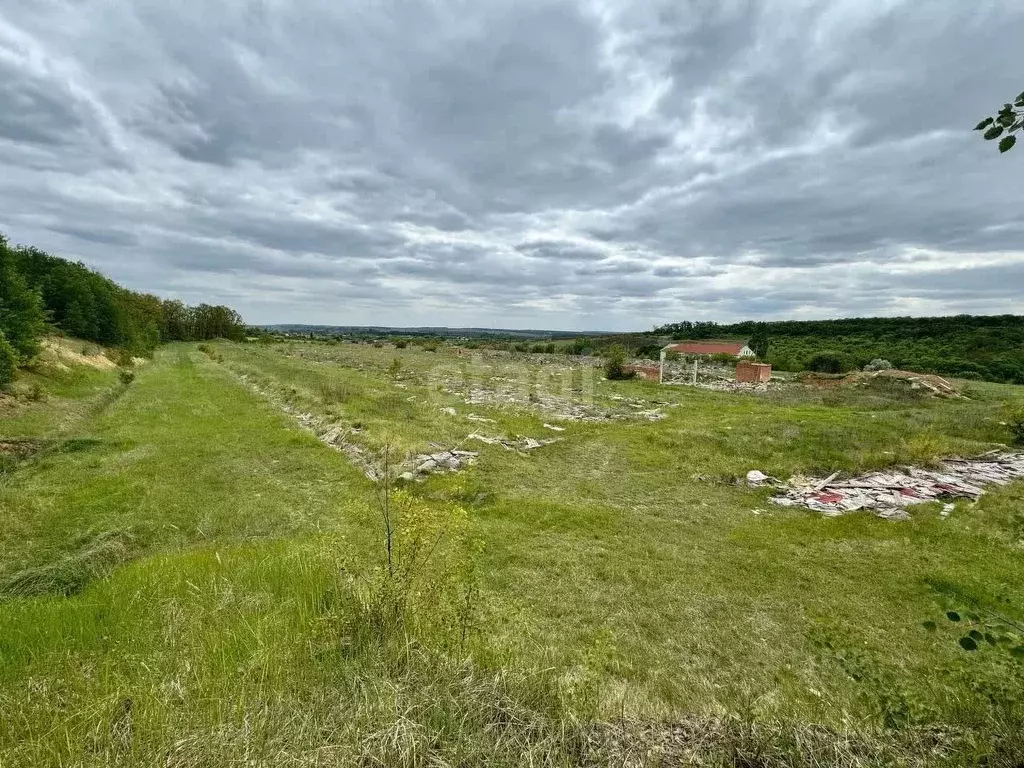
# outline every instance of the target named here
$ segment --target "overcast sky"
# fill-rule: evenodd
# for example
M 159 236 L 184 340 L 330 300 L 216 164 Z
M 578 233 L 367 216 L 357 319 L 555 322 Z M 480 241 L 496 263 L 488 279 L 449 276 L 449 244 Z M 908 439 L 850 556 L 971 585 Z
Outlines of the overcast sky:
M 683 319 L 808 318 L 883 314 L 1024 313 L 1024 147 L 1001 157 L 970 128 L 1023 89 L 1024 1 L 564 0 L 559 2 L 403 0 L 0 0 L 0 228 L 10 239 L 87 263 L 132 288 L 187 300 L 230 304 L 250 322 L 636 329 Z

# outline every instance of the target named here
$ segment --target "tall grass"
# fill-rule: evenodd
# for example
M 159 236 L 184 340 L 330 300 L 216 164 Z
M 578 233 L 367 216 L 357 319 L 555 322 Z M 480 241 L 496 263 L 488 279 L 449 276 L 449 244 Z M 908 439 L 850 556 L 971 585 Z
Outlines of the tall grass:
M 564 441 L 524 455 L 487 445 L 473 470 L 412 485 L 380 504 L 361 472 L 239 385 L 229 369 L 250 372 L 318 415 L 318 383 L 335 378 L 352 389 L 340 409 L 385 448 L 394 434 L 401 448 L 457 439 L 479 426 L 442 413 L 425 389 L 427 353 L 406 352 L 403 382 L 389 380 L 389 350 L 340 345 L 337 364 L 280 355 L 276 347 L 214 345 L 223 362 L 190 346 L 163 349 L 119 400 L 87 422 L 90 450 L 56 452 L 15 471 L 0 489 L 0 567 L 6 587 L 0 609 L 0 765 L 123 766 L 721 766 L 1016 765 L 1023 759 L 1020 673 L 990 655 L 965 656 L 951 640 L 920 628 L 939 600 L 926 579 L 942 579 L 988 602 L 1014 598 L 1021 590 L 1019 487 L 1006 488 L 944 521 L 929 507 L 901 526 L 858 516 L 827 521 L 799 512 L 766 509 L 764 493 L 724 482 L 754 466 L 779 474 L 811 467 L 867 467 L 909 454 L 980 449 L 999 435 L 997 398 L 881 409 L 862 402 L 823 404 L 816 396 L 784 402 L 609 382 L 603 393 L 671 399 L 679 405 L 658 423 L 568 423 Z M 544 434 L 540 419 L 511 410 L 485 410 L 453 398 L 442 403 L 496 419 L 488 428 L 508 434 Z

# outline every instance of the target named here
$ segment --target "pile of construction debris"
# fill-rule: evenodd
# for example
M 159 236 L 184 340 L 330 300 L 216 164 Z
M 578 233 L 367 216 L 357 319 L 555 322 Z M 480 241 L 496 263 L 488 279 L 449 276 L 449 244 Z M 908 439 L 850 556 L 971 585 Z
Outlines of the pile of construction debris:
M 665 362 L 663 383 L 669 385 L 693 386 L 699 388 L 713 391 L 758 393 L 777 388 L 780 384 L 774 380 L 767 382 L 742 382 L 736 380 L 734 367 L 707 363 L 701 364 L 698 368 L 696 377 L 692 363 L 679 363 Z
M 827 516 L 837 516 L 860 510 L 873 510 L 877 516 L 894 520 L 909 519 L 907 507 L 926 502 L 957 499 L 976 501 L 985 493 L 985 486 L 1001 486 L 1024 477 L 1024 454 L 996 451 L 971 459 L 946 459 L 936 471 L 905 466 L 900 470 L 879 471 L 841 480 L 841 473 L 837 472 L 824 479 L 794 477 L 785 484 L 756 470 L 747 473 L 747 483 L 751 486 L 776 486 L 782 492 L 769 500 L 775 504 L 789 507 L 802 506 L 822 513 Z M 942 514 L 947 515 L 952 509 L 952 504 L 946 504 Z
M 861 386 L 869 385 L 880 378 L 897 380 L 906 382 L 911 389 L 922 390 L 933 397 L 948 398 L 963 398 L 962 393 L 949 381 L 937 375 L 918 373 L 896 369 L 886 369 L 884 370 L 870 371 L 866 370 L 853 373 L 841 380 L 844 385 Z
M 479 452 L 453 449 L 432 454 L 420 454 L 415 459 L 415 472 L 403 472 L 399 477 L 405 481 L 415 480 L 417 475 L 424 475 L 446 471 L 455 472 L 468 465 L 472 465 L 479 456 Z
M 501 445 L 507 450 L 515 450 L 521 452 L 533 450 L 559 441 L 562 438 L 547 438 L 539 440 L 531 437 L 523 437 L 512 439 L 502 436 L 490 436 L 479 434 L 474 432 L 467 437 L 467 439 L 476 440 L 489 445 Z

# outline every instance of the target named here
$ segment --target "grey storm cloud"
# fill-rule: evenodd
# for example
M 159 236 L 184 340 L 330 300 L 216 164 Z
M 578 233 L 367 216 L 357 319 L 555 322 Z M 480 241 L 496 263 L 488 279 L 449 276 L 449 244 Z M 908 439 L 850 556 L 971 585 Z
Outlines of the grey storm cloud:
M 1024 311 L 1024 225 L 1017 194 L 1020 156 L 1000 157 L 969 128 L 1024 86 L 1012 67 L 1024 28 L 1024 5 L 1013 1 L 832 0 L 436 0 L 226 0 L 220 3 L 108 0 L 104 2 L 0 0 L 0 227 L 11 239 L 83 261 L 134 288 L 188 300 L 230 303 L 250 321 L 634 329 L 674 320 Z

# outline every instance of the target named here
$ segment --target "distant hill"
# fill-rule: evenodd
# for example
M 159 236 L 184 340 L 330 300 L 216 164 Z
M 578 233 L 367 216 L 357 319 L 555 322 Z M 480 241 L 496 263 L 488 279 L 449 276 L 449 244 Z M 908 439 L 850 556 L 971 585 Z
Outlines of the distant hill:
M 438 327 L 341 326 L 296 324 L 276 324 L 261 326 L 266 330 L 279 333 L 290 333 L 313 334 L 318 336 L 351 335 L 357 336 L 382 335 L 426 336 L 450 338 L 498 338 L 541 339 L 572 338 L 595 335 L 610 335 L 602 332 L 583 332 L 525 329 L 460 328 Z

